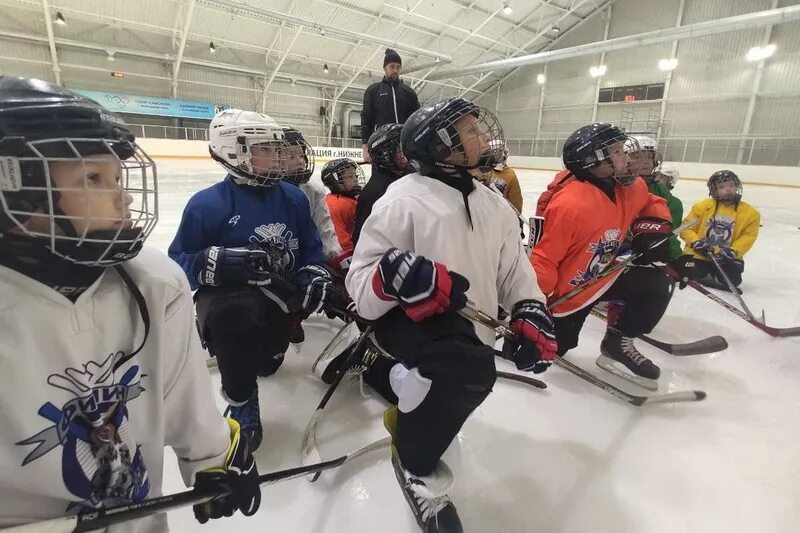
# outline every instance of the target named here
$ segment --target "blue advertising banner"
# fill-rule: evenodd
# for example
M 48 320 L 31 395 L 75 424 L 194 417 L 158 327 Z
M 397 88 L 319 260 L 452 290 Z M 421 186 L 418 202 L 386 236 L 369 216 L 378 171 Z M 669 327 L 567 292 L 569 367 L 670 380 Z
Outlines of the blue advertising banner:
M 140 96 L 102 91 L 83 90 L 77 89 L 75 91 L 96 101 L 108 109 L 115 112 L 198 119 L 212 119 L 215 114 L 216 108 L 213 103 L 197 101 L 171 99 L 158 97 Z

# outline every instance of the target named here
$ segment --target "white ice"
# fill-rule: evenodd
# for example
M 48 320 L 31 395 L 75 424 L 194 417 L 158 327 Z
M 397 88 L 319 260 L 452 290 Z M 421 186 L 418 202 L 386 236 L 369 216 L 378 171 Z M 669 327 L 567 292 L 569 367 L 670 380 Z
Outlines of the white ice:
M 640 342 L 639 349 L 661 366 L 660 392 L 699 388 L 709 393 L 706 402 L 636 408 L 556 367 L 542 376 L 549 386 L 546 392 L 499 380 L 491 396 L 472 415 L 445 457 L 457 476 L 452 494 L 466 531 L 475 532 L 774 532 L 800 532 L 800 339 L 773 339 L 690 288 L 675 293 L 667 313 L 652 336 L 668 341 L 684 342 L 722 334 L 731 345 L 724 353 L 676 358 Z M 386 449 L 363 457 L 322 477 L 315 485 L 301 479 L 264 488 L 261 509 L 255 517 L 219 520 L 201 529 L 188 509 L 170 513 L 172 531 L 259 532 L 418 532 L 394 477 Z M 747 255 L 743 289 L 747 304 L 757 313 L 765 308 L 767 323 L 776 326 L 800 326 L 800 189 L 745 185 L 744 198 L 761 211 L 763 227 L 754 249 Z M 313 318 L 305 326 L 307 339 L 298 353 L 291 348 L 279 373 L 259 381 L 264 440 L 256 458 L 261 473 L 299 465 L 302 431 L 327 387 L 309 375 L 311 363 L 341 323 Z M 333 458 L 386 436 L 380 417 L 385 406 L 377 397 L 362 399 L 356 383 L 343 383 L 330 403 L 317 435 L 324 458 Z M 189 195 L 223 177 L 211 161 L 159 160 L 161 220 L 150 242 L 166 252 Z M 595 367 L 604 324 L 589 317 L 579 345 L 570 360 L 637 395 L 646 392 Z M 553 172 L 519 171 L 528 215 Z M 687 211 L 706 195 L 704 183 L 684 180 L 675 188 Z M 167 450 L 165 493 L 183 490 L 173 454 Z M 219 387 L 219 375 L 212 371 L 215 387 Z

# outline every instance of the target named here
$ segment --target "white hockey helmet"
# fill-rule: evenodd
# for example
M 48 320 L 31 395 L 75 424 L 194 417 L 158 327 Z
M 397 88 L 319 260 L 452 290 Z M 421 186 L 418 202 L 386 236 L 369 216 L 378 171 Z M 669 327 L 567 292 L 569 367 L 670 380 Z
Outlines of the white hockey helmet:
M 631 135 L 625 144 L 625 149 L 629 156 L 638 153 L 643 152 L 650 153 L 652 156 L 653 170 L 651 175 L 655 173 L 660 167 L 662 160 L 662 156 L 658 150 L 658 142 L 652 137 L 644 135 Z
M 660 168 L 659 172 L 666 177 L 666 184 L 668 188 L 673 189 L 680 177 L 680 171 L 675 167 L 668 166 Z
M 270 187 L 285 177 L 287 169 L 282 152 L 284 147 L 284 129 L 271 117 L 265 114 L 237 109 L 227 109 L 217 113 L 211 122 L 209 136 L 209 150 L 211 157 L 221 165 L 233 176 L 238 184 L 255 186 Z M 255 165 L 252 160 L 254 147 L 260 151 L 262 161 Z

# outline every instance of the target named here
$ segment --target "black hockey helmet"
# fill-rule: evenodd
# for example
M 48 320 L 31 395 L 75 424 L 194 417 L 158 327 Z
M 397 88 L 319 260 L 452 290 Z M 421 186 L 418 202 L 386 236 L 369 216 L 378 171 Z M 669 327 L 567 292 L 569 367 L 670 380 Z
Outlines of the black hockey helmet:
M 92 266 L 111 266 L 136 256 L 157 221 L 156 168 L 154 162 L 137 146 L 133 135 L 124 121 L 91 99 L 41 80 L 0 75 L 0 238 L 11 238 L 9 230 L 16 230 L 13 236 L 40 245 L 56 255 L 74 263 Z M 66 216 L 59 207 L 59 199 L 67 190 L 74 195 L 77 189 L 59 188 L 52 170 L 54 163 L 75 163 L 85 165 L 94 161 L 107 161 L 109 155 L 119 164 L 121 185 L 117 191 L 123 203 L 129 195 L 134 200 L 130 208 L 131 219 L 120 213 L 120 220 L 88 216 L 96 222 L 108 222 L 117 228 L 78 233 L 73 220 L 86 221 L 86 216 Z M 46 219 L 48 230 L 35 230 L 27 225 L 33 216 Z M 90 199 L 89 176 L 85 176 L 84 194 Z
M 452 173 L 462 174 L 471 169 L 493 167 L 502 157 L 502 144 L 493 141 L 504 140 L 502 128 L 496 116 L 486 109 L 464 99 L 453 97 L 429 106 L 422 107 L 413 113 L 404 124 L 401 135 L 401 146 L 406 157 L 417 170 L 424 174 L 432 172 L 437 169 Z M 472 163 L 469 154 L 464 154 L 462 134 L 479 136 L 478 143 L 487 145 L 484 150 Z M 479 122 L 466 132 L 456 130 L 456 122 L 463 117 L 470 114 Z M 461 161 L 453 158 L 449 161 L 444 160 L 461 153 Z
M 341 158 L 331 160 L 323 166 L 321 173 L 321 178 L 324 185 L 334 194 L 340 194 L 353 195 L 358 194 L 363 187 L 366 181 L 365 176 L 359 165 L 349 158 Z M 357 180 L 357 184 L 355 188 L 346 190 L 344 180 L 346 175 L 353 172 Z
M 287 162 L 287 170 L 285 180 L 296 185 L 308 182 L 315 168 L 315 157 L 314 150 L 299 131 L 290 127 L 283 127 L 284 141 L 290 152 Z M 294 158 L 294 155 L 300 155 L 299 161 Z M 294 154 L 295 150 L 299 154 Z
M 741 201 L 743 189 L 741 181 L 737 174 L 730 170 L 720 170 L 713 173 L 707 181 L 707 185 L 709 192 L 709 196 L 720 202 L 727 203 L 733 203 Z M 735 188 L 734 193 L 722 194 L 720 190 L 721 184 L 732 183 Z
M 400 169 L 395 160 L 395 156 L 400 146 L 401 132 L 403 128 L 403 124 L 392 123 L 381 125 L 370 137 L 367 143 L 369 153 L 373 163 L 379 168 L 387 172 L 393 176 L 398 177 L 407 173 L 407 163 Z
M 594 177 L 592 170 L 611 158 L 609 147 L 620 142 L 620 149 L 624 151 L 626 142 L 630 142 L 628 135 L 620 128 L 610 123 L 594 123 L 579 128 L 568 137 L 563 146 L 562 157 L 564 165 L 573 174 L 580 179 L 588 179 Z M 627 172 L 623 175 L 614 172 L 611 177 L 622 185 L 629 185 L 636 177 Z

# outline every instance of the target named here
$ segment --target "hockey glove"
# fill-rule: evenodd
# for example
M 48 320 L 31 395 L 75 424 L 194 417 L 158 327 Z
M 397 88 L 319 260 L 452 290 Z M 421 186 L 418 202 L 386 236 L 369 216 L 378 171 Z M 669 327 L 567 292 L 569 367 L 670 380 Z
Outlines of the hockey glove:
M 299 269 L 295 276 L 298 286 L 304 294 L 302 306 L 304 314 L 309 315 L 318 311 L 325 305 L 330 295 L 333 284 L 330 275 L 326 269 L 318 265 L 308 265 Z
M 194 516 L 202 525 L 210 519 L 232 516 L 237 509 L 241 511 L 243 515 L 248 516 L 254 515 L 260 506 L 261 495 L 258 470 L 250 449 L 250 445 L 246 437 L 241 433 L 239 422 L 227 417 L 227 422 L 230 428 L 231 442 L 223 466 L 202 471 L 196 474 L 194 488 L 199 491 L 212 490 L 224 490 L 227 494 L 204 503 L 193 505 Z
M 670 261 L 669 264 L 678 274 L 678 287 L 681 291 L 686 287 L 689 281 L 693 279 L 695 263 L 694 257 L 689 254 L 684 254 Z
M 392 248 L 383 255 L 373 278 L 373 289 L 377 296 L 386 301 L 397 300 L 408 317 L 416 322 L 447 311 L 455 311 L 463 308 L 467 302 L 466 292 L 469 287 L 469 281 L 459 274 L 449 271 L 443 264 L 434 262 L 422 256 Z
M 263 267 L 267 257 L 267 252 L 261 249 L 235 248 L 228 248 L 216 246 L 210 246 L 196 256 L 193 267 L 193 271 L 197 272 L 197 280 L 200 285 L 212 286 L 235 285 L 242 285 L 265 286 L 271 284 L 271 274 Z
M 504 358 L 512 360 L 518 369 L 524 371 L 532 371 L 537 374 L 545 371 L 552 363 L 556 356 L 557 346 L 553 320 L 545 304 L 536 300 L 523 300 L 514 304 L 510 317 L 510 327 L 519 336 L 520 342 L 505 340 L 503 346 L 502 353 Z
M 726 261 L 733 261 L 737 260 L 737 254 L 735 250 L 731 247 L 726 245 L 723 245 L 716 247 L 715 252 L 719 259 Z
M 667 220 L 655 217 L 642 217 L 633 221 L 631 228 L 632 235 L 631 240 L 631 245 L 634 251 L 642 255 L 634 262 L 639 265 L 643 265 L 650 264 L 654 262 L 667 262 L 670 258 L 671 252 L 669 242 L 671 227 L 671 222 Z
M 691 248 L 695 251 L 702 255 L 707 256 L 712 252 L 713 247 L 708 240 L 704 239 L 700 239 L 691 243 Z

